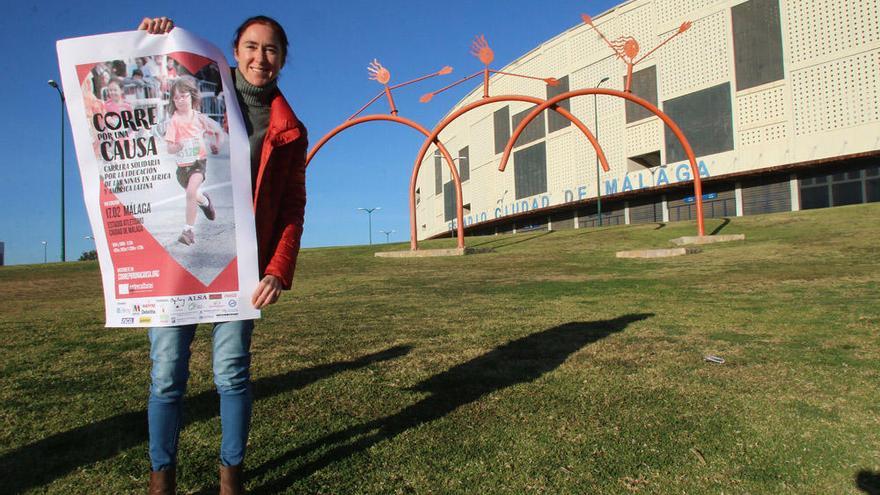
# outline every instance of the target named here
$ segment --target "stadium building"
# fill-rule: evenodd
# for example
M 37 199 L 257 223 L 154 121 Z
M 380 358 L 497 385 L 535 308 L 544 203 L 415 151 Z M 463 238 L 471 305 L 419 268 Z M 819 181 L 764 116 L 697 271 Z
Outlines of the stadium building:
M 685 20 L 693 26 L 634 66 L 631 92 L 653 103 L 676 121 L 694 148 L 702 180 L 705 218 L 730 217 L 880 201 L 880 2 L 873 0 L 632 0 L 591 19 L 613 45 L 631 37 L 639 43 L 641 56 L 678 31 Z M 596 134 L 612 170 L 598 171 L 595 149 L 573 124 L 550 110 L 534 121 L 517 141 L 505 173 L 497 169 L 510 133 L 534 106 L 525 102 L 492 103 L 463 114 L 439 136 L 454 157 L 462 180 L 465 228 L 470 235 L 536 230 L 592 227 L 598 224 L 597 208 L 600 204 L 603 226 L 684 220 L 696 217 L 690 167 L 681 147 L 659 118 L 624 99 L 601 95 L 576 97 L 562 104 Z M 521 94 L 546 99 L 570 90 L 595 87 L 605 78 L 602 87 L 624 90 L 627 66 L 592 27 L 583 22 L 527 53 L 500 71 L 560 80 L 555 88 L 538 81 L 497 74 L 491 78 L 490 96 Z M 455 191 L 448 168 L 435 151 L 423 160 L 416 190 L 418 239 L 446 236 L 455 226 Z M 484 96 L 479 86 L 450 110 L 449 114 Z

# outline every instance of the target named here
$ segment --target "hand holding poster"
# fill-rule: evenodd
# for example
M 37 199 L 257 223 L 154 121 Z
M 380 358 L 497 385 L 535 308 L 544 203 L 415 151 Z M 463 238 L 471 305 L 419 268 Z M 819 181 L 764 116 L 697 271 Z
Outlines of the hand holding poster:
M 252 307 L 249 297 L 258 280 L 257 255 L 252 200 L 249 146 L 227 64 L 218 48 L 177 27 L 167 35 L 157 36 L 138 31 L 63 40 L 57 44 L 61 73 L 83 185 L 84 196 L 102 270 L 107 327 L 162 326 L 259 318 L 259 311 Z

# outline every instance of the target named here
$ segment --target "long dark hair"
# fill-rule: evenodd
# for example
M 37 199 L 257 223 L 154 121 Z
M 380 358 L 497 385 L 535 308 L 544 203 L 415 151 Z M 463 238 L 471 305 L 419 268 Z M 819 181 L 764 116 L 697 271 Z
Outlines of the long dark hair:
M 195 111 L 201 111 L 201 94 L 200 94 L 197 81 L 192 76 L 181 76 L 172 83 L 169 93 L 170 99 L 168 109 L 169 115 L 176 112 L 176 107 L 174 101 L 175 92 L 182 94 L 187 94 L 190 96 L 192 104 L 192 109 Z
M 286 62 L 286 58 L 288 53 L 289 42 L 285 31 L 281 25 L 274 19 L 270 17 L 262 15 L 258 15 L 247 19 L 236 29 L 233 41 L 233 50 L 236 50 L 242 35 L 247 28 L 254 24 L 262 24 L 271 28 L 277 35 L 281 43 L 282 65 Z

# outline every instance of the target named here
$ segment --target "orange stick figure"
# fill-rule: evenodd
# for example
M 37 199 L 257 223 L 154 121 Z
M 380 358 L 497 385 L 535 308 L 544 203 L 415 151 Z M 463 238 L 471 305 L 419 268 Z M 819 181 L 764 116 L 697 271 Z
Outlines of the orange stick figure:
M 484 65 L 484 69 L 462 79 L 456 82 L 431 93 L 427 93 L 420 98 L 421 103 L 428 103 L 434 96 L 473 78 L 479 75 L 483 74 L 483 85 L 484 91 L 483 98 L 489 98 L 489 74 L 499 74 L 529 79 L 540 80 L 551 86 L 557 86 L 559 81 L 555 78 L 542 78 L 493 70 L 489 68 L 489 64 L 494 60 L 494 52 L 489 46 L 484 35 L 478 35 L 472 43 L 470 53 L 481 61 Z
M 583 22 L 593 28 L 600 36 L 605 43 L 614 51 L 618 58 L 622 59 L 627 65 L 627 74 L 624 92 L 631 93 L 631 89 L 632 75 L 634 66 L 646 58 L 662 46 L 669 42 L 670 40 L 689 29 L 692 25 L 691 21 L 686 21 L 681 24 L 676 32 L 640 58 L 636 59 L 640 49 L 638 42 L 632 36 L 623 36 L 618 38 L 613 41 L 609 41 L 605 36 L 593 23 L 592 19 L 589 15 L 583 14 L 581 15 Z
M 390 107 L 390 113 L 395 116 L 399 114 L 392 95 L 392 90 L 436 76 L 450 74 L 453 70 L 451 66 L 445 66 L 436 72 L 402 83 L 392 86 L 387 85 L 391 78 L 390 71 L 386 68 L 375 58 L 367 68 L 370 80 L 374 80 L 383 85 L 383 90 L 346 120 L 350 120 L 356 117 L 383 95 L 387 97 Z

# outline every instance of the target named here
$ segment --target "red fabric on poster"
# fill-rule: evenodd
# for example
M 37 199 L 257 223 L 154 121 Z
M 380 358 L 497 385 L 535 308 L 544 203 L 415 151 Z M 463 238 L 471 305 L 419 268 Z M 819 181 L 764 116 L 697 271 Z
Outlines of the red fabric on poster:
M 167 55 L 176 61 L 188 70 L 191 74 L 195 74 L 205 66 L 213 62 L 211 59 L 195 54 L 187 52 L 172 52 Z
M 83 83 L 90 72 L 94 67 L 98 65 L 97 63 L 88 63 L 86 64 L 77 65 L 76 68 L 78 79 L 80 84 L 84 84 Z

